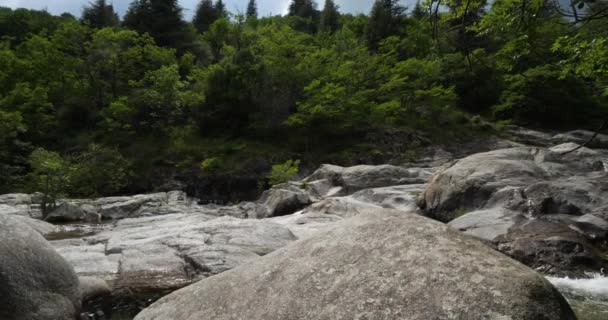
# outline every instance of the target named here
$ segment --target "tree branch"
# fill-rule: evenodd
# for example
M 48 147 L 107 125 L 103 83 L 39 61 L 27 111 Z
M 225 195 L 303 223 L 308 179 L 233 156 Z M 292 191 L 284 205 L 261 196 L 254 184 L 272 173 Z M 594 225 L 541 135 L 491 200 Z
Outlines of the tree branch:
M 595 133 L 588 141 L 574 149 L 563 153 L 560 155 L 566 155 L 574 152 L 579 150 L 588 145 L 594 140 L 605 127 L 608 121 L 604 120 L 600 127 L 597 129 Z

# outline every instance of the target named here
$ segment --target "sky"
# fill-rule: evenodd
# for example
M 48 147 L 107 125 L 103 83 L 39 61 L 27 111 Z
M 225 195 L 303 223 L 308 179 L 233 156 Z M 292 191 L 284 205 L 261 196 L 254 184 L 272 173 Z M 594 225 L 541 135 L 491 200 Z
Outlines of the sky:
M 0 6 L 15 8 L 47 9 L 51 13 L 56 14 L 60 14 L 64 12 L 70 12 L 76 16 L 80 16 L 82 9 L 90 0 L 0 0 Z M 261 16 L 273 15 L 286 13 L 290 0 L 257 0 L 258 4 L 258 11 Z M 340 12 L 359 13 L 368 13 L 374 0 L 334 0 L 340 7 Z M 244 13 L 248 0 L 224 0 L 229 11 L 234 12 L 240 11 Z M 190 19 L 197 5 L 200 0 L 179 0 L 184 10 L 184 14 L 187 19 Z M 133 0 L 107 0 L 113 3 L 115 8 L 120 14 L 124 14 L 129 4 Z M 413 7 L 414 0 L 402 0 L 403 4 Z M 317 0 L 320 10 L 323 6 L 325 0 Z

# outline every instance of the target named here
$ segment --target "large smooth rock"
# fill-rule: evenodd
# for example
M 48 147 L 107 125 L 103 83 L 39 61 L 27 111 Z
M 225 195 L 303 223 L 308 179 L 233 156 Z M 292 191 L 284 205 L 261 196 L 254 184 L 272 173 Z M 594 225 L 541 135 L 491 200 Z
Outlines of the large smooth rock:
M 126 199 L 126 201 L 117 202 L 106 204 L 100 206 L 100 213 L 103 218 L 108 219 L 123 219 L 129 217 L 137 210 L 141 207 L 142 203 L 141 199 Z
M 82 239 L 68 239 L 66 240 L 60 240 L 51 242 L 58 252 L 72 265 L 79 276 L 89 276 L 105 280 L 112 282 L 116 280 L 119 266 L 120 255 L 116 254 L 107 254 L 105 249 L 106 245 L 103 243 L 88 243 Z
M 284 225 L 265 219 L 243 219 L 191 213 L 189 214 L 170 214 L 150 217 L 130 218 L 118 221 L 116 225 L 95 235 L 79 239 L 58 240 L 52 242 L 59 252 L 73 265 L 79 276 L 90 276 L 108 281 L 115 296 L 120 297 L 138 293 L 146 293 L 178 289 L 211 275 L 226 271 L 250 260 L 267 254 L 296 240 L 296 236 Z
M 310 176 L 304 182 L 311 182 L 319 180 L 325 180 L 330 181 L 333 186 L 342 187 L 341 195 L 350 194 L 357 191 L 365 189 L 408 184 L 421 184 L 426 182 L 432 173 L 428 169 L 418 168 L 405 168 L 389 165 L 371 166 L 367 165 L 363 165 L 351 167 L 343 167 L 324 164 Z
M 87 213 L 79 206 L 73 203 L 67 202 L 63 202 L 47 215 L 45 218 L 46 221 L 55 222 L 63 222 L 78 221 L 82 221 L 87 219 Z
M 526 220 L 518 213 L 502 208 L 493 208 L 484 210 L 474 211 L 463 215 L 449 222 L 450 226 L 465 233 L 487 241 L 494 241 L 499 237 L 506 235 L 513 226 L 519 221 Z
M 303 210 L 304 214 L 318 213 L 338 216 L 344 218 L 355 216 L 369 209 L 379 209 L 380 206 L 370 203 L 358 200 L 352 197 L 336 197 L 334 198 L 329 198 L 314 204 Z
M 548 146 L 552 144 L 552 134 L 529 129 L 517 126 L 511 125 L 506 127 L 506 133 L 508 137 L 515 141 L 526 145 L 537 146 Z
M 563 151 L 573 150 L 577 145 L 565 144 L 546 149 L 538 148 L 514 148 L 473 155 L 446 166 L 433 177 L 419 202 L 426 215 L 448 222 L 455 228 L 486 241 L 499 250 L 531 267 L 553 274 L 581 277 L 586 272 L 598 272 L 602 268 L 608 267 L 608 262 L 603 257 L 605 250 L 601 243 L 607 239 L 606 224 L 606 209 L 608 205 L 608 175 L 603 169 L 603 153 L 585 148 L 564 156 Z
M 12 218 L 21 222 L 27 225 L 34 230 L 40 234 L 45 237 L 57 232 L 61 229 L 56 226 L 47 222 L 35 219 L 30 218 L 25 216 L 16 215 L 12 217 Z
M 76 319 L 80 308 L 79 281 L 73 269 L 53 248 L 40 234 L 21 222 L 8 215 L 0 214 L 0 319 L 11 320 L 19 320 L 34 319 L 39 320 Z
M 103 219 L 110 219 L 114 220 L 182 213 L 206 213 L 220 215 L 217 211 L 218 208 L 211 208 L 199 205 L 196 199 L 191 199 L 183 191 L 172 191 L 157 193 L 118 197 L 110 197 L 94 199 L 61 199 L 59 206 L 47 215 L 46 220 L 54 222 L 99 222 Z M 34 204 L 5 205 L 0 202 L 0 212 L 33 216 L 39 216 Z M 27 195 L 17 195 L 5 195 L 6 203 L 16 203 L 27 202 Z M 244 210 L 239 210 L 238 214 L 242 215 Z M 30 197 L 35 199 L 35 194 Z
M 406 211 L 413 211 L 417 210 L 417 198 L 425 189 L 426 185 L 420 184 L 414 184 L 412 185 L 395 186 L 380 188 L 368 189 L 362 190 L 353 194 L 352 198 L 365 202 L 376 204 L 385 208 Z
M 572 146 L 568 145 L 546 149 L 525 147 L 499 150 L 473 155 L 455 162 L 436 173 L 433 177 L 419 200 L 420 207 L 424 209 L 427 215 L 446 222 L 453 220 L 460 211 L 465 210 L 470 211 L 498 206 L 531 211 L 542 211 L 537 213 L 562 213 L 560 212 L 547 212 L 547 210 L 575 210 L 570 205 L 574 205 L 581 214 L 593 211 L 596 206 L 606 203 L 602 188 L 597 189 L 597 184 L 604 184 L 607 180 L 600 155 L 592 150 L 584 148 L 570 155 L 562 155 L 561 151 Z M 587 199 L 578 195 L 583 188 L 587 193 Z M 589 202 L 591 196 L 596 203 Z M 570 195 L 563 192 L 571 190 Z M 593 184 L 590 179 L 598 182 Z
M 329 231 L 298 242 L 246 265 L 204 280 L 163 298 L 139 314 L 136 320 L 185 319 L 252 319 L 278 320 L 295 319 L 521 319 L 575 319 L 574 314 L 563 297 L 539 274 L 480 243 L 442 224 L 417 215 L 378 209 L 374 209 L 343 222 Z
M 313 236 L 322 231 L 328 230 L 329 228 L 333 227 L 335 223 L 343 220 L 343 217 L 331 214 L 327 214 L 326 212 L 322 212 L 312 211 L 314 212 L 299 213 L 291 215 L 271 218 L 273 222 L 284 225 L 286 227 L 299 239 L 304 239 Z
M 81 296 L 83 303 L 92 300 L 111 296 L 111 290 L 106 281 L 99 279 L 91 277 L 79 277 L 79 284 Z
M 256 216 L 258 218 L 263 218 L 277 216 L 281 216 L 291 214 L 302 209 L 311 203 L 312 201 L 308 193 L 304 190 L 290 183 L 274 186 L 272 189 L 265 191 L 259 201 L 260 205 L 258 208 Z
M 28 205 L 32 203 L 32 198 L 30 195 L 26 194 L 3 194 L 5 195 L 0 195 L 0 204 L 10 205 L 14 206 L 19 205 Z
M 585 130 L 576 130 L 568 132 L 559 134 L 552 137 L 552 142 L 557 143 L 575 143 L 581 145 L 588 142 L 596 133 L 591 131 Z M 608 149 L 608 135 L 599 134 L 585 146 L 587 147 L 592 148 L 597 148 Z

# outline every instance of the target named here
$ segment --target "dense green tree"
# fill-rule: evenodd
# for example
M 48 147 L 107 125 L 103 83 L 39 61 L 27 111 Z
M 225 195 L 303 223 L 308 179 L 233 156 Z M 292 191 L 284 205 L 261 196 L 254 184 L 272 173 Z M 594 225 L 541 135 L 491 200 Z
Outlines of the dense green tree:
M 211 25 L 219 18 L 212 0 L 202 0 L 198 5 L 196 12 L 193 19 L 193 23 L 196 28 L 199 32 L 204 32 L 208 31 Z
M 228 17 L 228 13 L 225 5 L 222 0 L 217 0 L 214 6 L 217 17 L 219 19 Z
M 591 119 L 605 119 L 606 113 L 606 107 L 602 108 L 599 102 L 588 85 L 581 79 L 571 76 L 562 77 L 562 70 L 554 65 L 544 65 L 527 69 L 524 73 L 506 76 L 507 86 L 502 94 L 500 103 L 494 109 L 495 116 L 500 119 L 510 119 L 522 125 L 541 127 L 551 127 L 561 129 L 565 129 L 582 126 Z
M 0 41 L 8 41 L 13 45 L 19 44 L 25 40 L 31 35 L 39 34 L 43 32 L 53 32 L 60 24 L 62 19 L 58 17 L 53 16 L 49 13 L 45 11 L 33 10 L 25 9 L 21 8 L 13 10 L 9 8 L 0 7 Z
M 153 37 L 158 45 L 183 49 L 189 46 L 192 41 L 192 36 L 183 19 L 182 9 L 177 0 L 134 0 L 131 4 L 124 18 L 123 24 L 128 28 L 135 30 L 141 33 L 148 33 Z
M 66 186 L 66 192 L 72 195 L 83 197 L 97 197 L 103 195 L 114 195 L 127 185 L 131 176 L 131 164 L 116 148 L 111 148 L 96 144 L 90 144 L 84 152 L 73 155 L 67 159 L 70 166 L 70 170 L 68 179 L 70 184 Z
M 31 124 L 27 128 L 28 141 L 37 144 L 41 144 L 48 143 L 53 140 L 53 136 L 49 134 L 55 131 L 57 126 L 56 111 L 53 105 L 49 102 L 48 95 L 48 89 L 41 86 L 33 87 L 28 83 L 17 83 L 15 88 L 0 100 L 0 110 L 4 110 L 12 113 L 16 112 L 22 117 L 24 124 Z
M 19 111 L 9 112 L 0 110 L 0 193 L 9 193 L 19 182 L 19 177 L 24 174 L 25 169 L 24 162 L 25 162 L 24 155 L 26 147 L 20 139 L 20 137 L 23 133 L 27 132 L 27 128 Z
M 184 23 L 176 0 L 137 0 L 132 2 L 123 26 L 94 22 L 104 10 L 91 10 L 85 24 L 69 16 L 57 17 L 42 11 L 0 8 L 0 192 L 44 190 L 52 207 L 53 199 L 62 194 L 79 197 L 150 191 L 172 178 L 198 188 L 202 181 L 233 181 L 238 176 L 238 184 L 211 183 L 255 189 L 258 177 L 266 186 L 271 165 L 299 158 L 303 168 L 326 162 L 348 165 L 358 162 L 401 157 L 417 145 L 406 141 L 397 148 L 381 137 L 404 134 L 427 137 L 430 141 L 452 141 L 476 131 L 479 119 L 558 129 L 567 128 L 593 128 L 608 115 L 608 51 L 605 3 L 581 1 L 583 7 L 574 18 L 541 0 L 495 0 L 489 8 L 483 0 L 428 0 L 416 6 L 410 18 L 396 0 L 377 0 L 369 15 L 339 15 L 334 1 L 326 1 L 322 15 L 311 0 L 292 0 L 288 15 L 246 20 L 246 15 L 222 16 L 215 10 L 226 2 L 201 1 L 192 25 Z M 90 8 L 101 8 L 109 2 L 95 1 Z M 249 1 L 249 19 L 257 2 Z
M 248 19 L 253 18 L 257 18 L 258 16 L 258 12 L 256 0 L 249 0 L 247 7 L 246 14 L 246 15 Z
M 406 9 L 399 4 L 399 0 L 376 0 L 373 5 L 369 18 L 368 35 L 368 41 L 369 47 L 373 50 L 377 49 L 379 42 L 386 37 L 399 34 L 400 31 L 403 25 L 403 20 Z
M 119 22 L 119 18 L 116 12 L 115 12 L 112 4 L 107 4 L 107 0 L 96 0 L 84 8 L 82 15 L 82 21 L 83 21 L 93 27 L 98 28 L 109 27 L 113 27 L 118 26 Z
M 413 10 L 412 8 L 411 16 L 417 19 L 421 19 L 426 17 L 428 16 L 428 12 L 422 5 L 420 1 L 421 0 L 417 0 L 416 4 L 415 5 Z
M 311 19 L 315 17 L 317 13 L 317 3 L 313 0 L 292 0 L 289 6 L 289 16 L 297 16 L 303 18 L 309 18 Z
M 70 176 L 72 169 L 69 162 L 58 153 L 53 151 L 49 151 L 43 148 L 38 148 L 32 152 L 29 161 L 31 171 L 29 174 L 29 190 L 43 192 L 43 197 L 41 205 L 43 218 L 56 208 L 58 198 L 67 196 L 67 192 L 70 182 Z
M 320 31 L 325 32 L 333 32 L 339 29 L 339 25 L 340 15 L 338 10 L 338 6 L 334 2 L 333 0 L 326 0 L 325 5 L 321 13 L 320 26 Z

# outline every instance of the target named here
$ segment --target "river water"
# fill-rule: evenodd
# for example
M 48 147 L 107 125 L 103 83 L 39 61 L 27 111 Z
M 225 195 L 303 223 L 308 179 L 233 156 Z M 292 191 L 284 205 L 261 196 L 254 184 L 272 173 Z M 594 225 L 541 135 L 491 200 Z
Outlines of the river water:
M 574 279 L 566 278 L 546 277 L 566 298 L 577 315 L 579 320 L 608 320 L 608 278 L 599 274 L 594 274 L 588 279 Z

